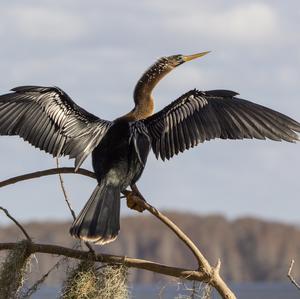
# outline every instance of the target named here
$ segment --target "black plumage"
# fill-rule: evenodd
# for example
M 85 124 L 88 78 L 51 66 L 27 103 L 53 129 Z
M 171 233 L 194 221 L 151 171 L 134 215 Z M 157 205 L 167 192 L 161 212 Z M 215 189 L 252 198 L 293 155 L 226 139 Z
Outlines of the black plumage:
M 18 135 L 28 142 L 46 152 L 51 154 L 55 157 L 63 155 L 67 155 L 75 159 L 76 169 L 80 166 L 86 157 L 90 154 L 100 141 L 105 134 L 112 123 L 111 122 L 102 120 L 78 106 L 73 102 L 67 94 L 57 87 L 23 86 L 12 89 L 13 93 L 0 96 L 0 135 Z
M 265 107 L 236 97 L 237 93 L 225 90 L 209 91 L 204 92 L 196 90 L 192 90 L 182 96 L 159 112 L 149 117 L 143 121 L 148 130 L 152 143 L 152 148 L 156 156 L 160 156 L 162 160 L 169 159 L 175 155 L 198 144 L 215 138 L 230 139 L 242 139 L 247 138 L 266 139 L 266 138 L 278 141 L 282 140 L 292 142 L 299 140 L 299 136 L 294 132 L 300 132 L 300 128 L 299 123 L 288 117 L 280 113 Z
M 153 114 L 153 102 L 152 91 L 156 84 L 168 73 L 182 63 L 203 56 L 208 52 L 188 56 L 178 55 L 161 58 L 145 72 L 137 84 L 134 93 L 135 108 L 125 115 L 113 121 L 102 120 L 75 104 L 67 94 L 57 87 L 22 86 L 12 89 L 11 93 L 0 96 L 0 135 L 18 135 L 36 147 L 56 157 L 66 155 L 75 159 L 76 170 L 88 155 L 92 153 L 92 162 L 98 183 L 90 198 L 72 225 L 70 231 L 73 236 L 99 244 L 110 242 L 116 238 L 120 228 L 120 193 L 130 186 L 133 190 L 144 169 L 150 149 L 163 160 L 168 159 L 198 144 L 215 138 L 230 139 L 238 139 L 251 138 L 293 142 L 299 140 L 300 124 L 294 120 L 285 115 L 260 105 L 238 98 L 238 93 L 226 90 L 199 91 L 195 89 L 186 93 L 157 113 Z

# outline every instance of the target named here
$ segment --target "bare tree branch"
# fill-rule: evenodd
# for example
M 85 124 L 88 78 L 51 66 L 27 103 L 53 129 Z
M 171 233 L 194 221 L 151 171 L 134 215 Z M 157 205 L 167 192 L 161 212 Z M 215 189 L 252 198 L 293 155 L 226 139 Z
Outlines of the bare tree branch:
M 287 275 L 290 280 L 297 288 L 298 289 L 300 290 L 300 286 L 298 282 L 297 284 L 297 282 L 292 275 L 292 273 L 291 273 L 295 262 L 294 259 L 292 259 L 290 265 L 288 272 L 288 274 Z
M 78 250 L 55 245 L 33 243 L 28 246 L 29 253 L 42 253 L 58 255 L 83 260 L 88 259 L 96 262 L 116 264 L 123 264 L 128 267 L 142 269 L 166 275 L 177 277 L 184 279 L 191 280 L 204 281 L 209 280 L 209 277 L 205 274 L 201 272 L 193 270 L 174 267 L 172 267 L 162 264 L 153 262 L 146 260 L 114 255 L 104 254 L 98 254 L 92 255 L 87 251 Z M 10 250 L 15 247 L 16 243 L 0 243 L 0 250 Z
M 9 214 L 8 210 L 2 207 L 0 207 L 0 211 L 1 210 L 5 213 L 7 217 L 11 219 L 19 228 L 23 233 L 25 236 L 27 240 L 31 242 L 32 240 L 29 235 L 24 228 L 14 217 Z
M 219 291 L 220 295 L 224 298 L 235 298 L 235 296 L 227 286 L 219 274 L 221 263 L 220 258 L 215 268 L 211 266 L 200 251 L 187 235 L 174 223 L 167 217 L 160 212 L 146 201 L 138 196 L 131 196 L 130 199 L 136 201 L 136 204 L 147 210 L 167 226 L 177 235 L 179 239 L 183 241 L 191 251 L 196 258 L 198 262 L 198 269 L 209 277 L 208 283 L 213 286 Z M 122 193 L 126 196 L 130 195 L 130 191 L 126 191 Z
M 45 176 L 54 175 L 61 173 L 70 174 L 78 174 L 86 176 L 92 178 L 96 178 L 94 173 L 88 170 L 80 168 L 75 173 L 75 168 L 71 167 L 62 167 L 60 168 L 55 168 L 39 171 L 18 176 L 0 182 L 0 188 L 3 187 L 23 181 L 41 177 Z
M 199 269 L 205 270 L 210 269 L 208 261 L 207 261 L 196 246 L 186 234 L 174 223 L 167 217 L 160 212 L 146 201 L 145 200 L 141 200 L 138 196 L 135 196 L 134 198 L 139 206 L 141 206 L 148 211 L 162 222 L 167 226 L 186 244 L 193 254 L 197 260 L 198 261 Z M 131 191 L 127 191 L 123 193 L 127 196 L 130 192 Z
M 201 281 L 209 283 L 217 289 L 222 297 L 228 299 L 236 299 L 235 295 L 226 287 L 222 285 L 214 285 L 219 282 L 212 283 L 212 278 L 215 279 L 214 277 L 203 272 L 194 270 L 174 267 L 141 259 L 105 254 L 97 254 L 91 255 L 91 253 L 86 251 L 77 250 L 60 246 L 44 244 L 30 243 L 28 246 L 28 250 L 31 254 L 36 253 L 42 253 L 58 255 L 83 260 L 88 259 L 96 262 L 118 264 L 122 264 L 131 268 L 143 269 L 149 271 L 179 278 L 181 279 Z M 10 250 L 15 248 L 16 243 L 0 243 L 0 250 Z
M 68 198 L 68 196 L 65 188 L 63 179 L 61 173 L 58 173 L 60 184 L 64 197 L 65 200 L 72 216 L 74 221 L 76 218 L 76 216 L 75 211 L 74 211 Z M 56 161 L 57 169 L 59 169 L 59 159 L 60 158 L 56 157 Z

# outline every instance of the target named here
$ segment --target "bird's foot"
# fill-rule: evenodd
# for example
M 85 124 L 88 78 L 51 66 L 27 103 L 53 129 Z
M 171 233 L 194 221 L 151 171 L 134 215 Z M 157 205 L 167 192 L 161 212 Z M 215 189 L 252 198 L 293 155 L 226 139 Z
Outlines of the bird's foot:
M 133 191 L 127 191 L 126 189 L 126 194 L 125 194 L 127 201 L 127 206 L 131 209 L 135 210 L 139 212 L 143 212 L 145 209 L 144 205 L 145 199 L 140 196 Z

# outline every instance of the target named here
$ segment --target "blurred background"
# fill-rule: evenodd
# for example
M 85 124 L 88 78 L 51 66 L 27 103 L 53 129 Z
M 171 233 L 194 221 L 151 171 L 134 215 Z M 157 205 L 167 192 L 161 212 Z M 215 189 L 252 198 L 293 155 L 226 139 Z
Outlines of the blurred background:
M 33 85 L 58 86 L 68 93 L 77 104 L 101 118 L 113 119 L 133 108 L 132 94 L 135 84 L 146 68 L 159 57 L 177 54 L 191 54 L 208 50 L 212 51 L 209 55 L 178 68 L 164 79 L 155 90 L 156 112 L 190 89 L 230 89 L 239 93 L 242 98 L 262 104 L 300 120 L 299 84 L 300 80 L 300 5 L 299 1 L 253 1 L 192 0 L 188 1 L 79 1 L 63 0 L 54 2 L 49 0 L 41 1 L 29 0 L 25 2 L 0 0 L 0 94 L 6 93 L 11 88 L 21 85 Z M 267 141 L 225 141 L 215 140 L 201 145 L 167 162 L 157 161 L 151 153 L 145 172 L 138 185 L 148 201 L 159 209 L 204 215 L 219 214 L 233 222 L 242 217 L 256 217 L 269 221 L 275 221 L 299 225 L 299 187 L 300 145 Z M 5 207 L 19 220 L 24 222 L 41 221 L 71 221 L 71 217 L 63 199 L 56 176 L 29 181 L 0 189 L 0 204 Z M 55 167 L 55 160 L 16 137 L 1 137 L 0 180 L 29 172 Z M 84 204 L 95 186 L 95 182 L 85 177 L 64 175 L 66 186 L 74 208 L 78 212 Z M 133 214 L 123 203 L 122 215 L 129 216 Z M 61 166 L 72 166 L 74 162 L 61 158 Z M 9 225 L 8 218 L 0 215 L 0 224 Z M 86 160 L 84 167 L 91 169 L 90 159 Z

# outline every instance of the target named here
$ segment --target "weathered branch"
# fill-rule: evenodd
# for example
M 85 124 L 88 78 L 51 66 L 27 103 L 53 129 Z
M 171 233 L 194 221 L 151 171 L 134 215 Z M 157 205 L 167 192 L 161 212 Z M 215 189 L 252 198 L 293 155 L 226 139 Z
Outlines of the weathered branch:
M 206 274 L 198 271 L 168 266 L 163 264 L 153 262 L 146 260 L 114 255 L 104 254 L 99 254 L 91 255 L 91 253 L 87 251 L 78 250 L 55 245 L 41 244 L 35 243 L 31 243 L 28 247 L 28 249 L 31 254 L 36 253 L 42 253 L 51 254 L 73 258 L 83 260 L 88 259 L 97 262 L 116 264 L 122 264 L 128 267 L 146 270 L 162 274 L 180 278 L 190 280 L 205 281 L 209 279 Z M 16 243 L 0 243 L 0 250 L 10 250 L 15 248 Z
M 169 219 L 152 206 L 145 201 L 141 200 L 137 195 L 137 205 L 141 205 L 171 229 L 190 249 L 198 261 L 198 270 L 199 271 L 172 267 L 144 260 L 125 257 L 121 256 L 105 255 L 95 254 L 91 260 L 107 263 L 122 263 L 129 267 L 137 268 L 172 276 L 190 280 L 204 281 L 217 289 L 222 298 L 232 299 L 236 298 L 220 276 L 219 272 L 221 264 L 219 260 L 216 268 L 211 266 L 193 242 Z M 22 181 L 44 176 L 62 173 L 75 173 L 95 178 L 94 173 L 84 169 L 79 169 L 76 173 L 74 168 L 68 167 L 64 167 L 62 168 L 57 168 L 40 171 L 12 178 L 2 182 L 0 182 L 0 188 L 12 184 Z M 36 244 L 32 244 L 31 248 L 32 253 L 36 252 L 62 255 L 80 259 L 92 258 L 90 252 L 85 252 L 53 245 Z M 14 243 L 4 243 L 0 245 L 0 250 L 7 249 L 11 249 L 14 245 Z M 128 195 L 129 190 L 123 193 Z
M 295 262 L 293 258 L 291 261 L 291 262 L 288 272 L 288 274 L 287 275 L 290 280 L 297 288 L 298 289 L 300 290 L 300 286 L 298 282 L 297 284 L 297 282 L 292 275 L 292 270 Z
M 186 234 L 173 222 L 167 217 L 160 212 L 146 201 L 140 200 L 137 197 L 138 204 L 148 211 L 162 222 L 172 230 L 178 237 L 180 239 L 184 242 L 191 251 L 197 260 L 198 261 L 199 269 L 205 271 L 210 268 L 208 262 L 196 246 Z
M 223 298 L 236 298 L 220 276 L 219 272 L 220 270 L 221 262 L 219 259 L 215 268 L 211 266 L 200 251 L 187 235 L 174 223 L 167 217 L 160 212 L 146 201 L 141 199 L 137 196 L 131 196 L 131 200 L 136 200 L 136 204 L 147 210 L 167 226 L 177 235 L 179 239 L 183 241 L 191 251 L 196 258 L 198 262 L 198 266 L 199 271 L 203 272 L 210 279 L 204 280 L 204 281 L 215 287 Z M 125 196 L 129 195 L 130 191 L 124 191 Z M 141 195 L 137 189 L 135 192 L 138 192 L 138 195 Z
M 6 209 L 2 207 L 0 207 L 0 211 L 1 210 L 5 213 L 7 217 L 13 221 L 19 228 L 23 233 L 28 241 L 31 241 L 31 239 L 29 235 L 21 224 L 12 216 L 10 214 L 7 209 Z
M 63 179 L 61 173 L 58 173 L 60 184 L 65 201 L 67 205 L 74 220 L 76 219 L 76 215 L 75 212 L 72 207 L 66 191 Z M 60 158 L 56 157 L 56 162 L 57 170 L 59 167 L 59 159 Z
M 96 178 L 94 173 L 88 170 L 80 168 L 75 173 L 75 168 L 71 167 L 62 167 L 60 168 L 55 168 L 39 171 L 18 176 L 0 182 L 0 188 L 3 187 L 23 181 L 41 177 L 45 176 L 54 175 L 61 173 L 70 174 L 78 174 L 86 176 L 92 178 Z

